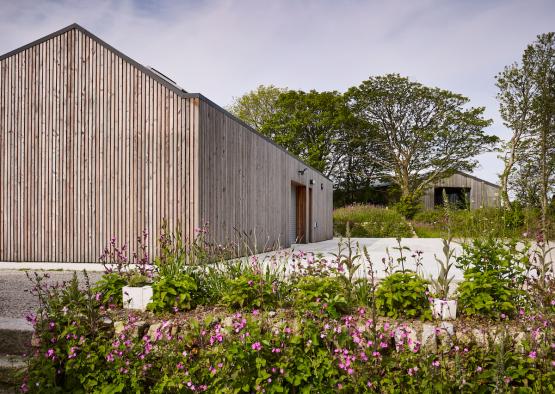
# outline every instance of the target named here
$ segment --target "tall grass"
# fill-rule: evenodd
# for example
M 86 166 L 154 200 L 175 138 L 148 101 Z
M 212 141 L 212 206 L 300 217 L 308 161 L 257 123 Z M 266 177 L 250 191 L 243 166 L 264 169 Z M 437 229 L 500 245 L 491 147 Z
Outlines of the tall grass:
M 482 208 L 473 210 L 451 210 L 451 232 L 454 237 L 459 238 L 476 238 L 488 235 L 499 238 L 534 238 L 539 228 L 539 214 L 537 210 L 529 209 L 522 209 L 517 212 L 507 210 L 500 208 Z M 420 237 L 445 237 L 447 232 L 443 220 L 444 213 L 442 209 L 422 211 L 415 215 L 412 223 L 416 233 Z M 550 238 L 553 238 L 554 234 L 550 233 Z
M 356 237 L 373 237 L 377 238 L 384 237 L 412 237 L 412 232 L 410 226 L 406 221 L 404 217 L 395 210 L 369 205 L 362 205 L 358 204 L 336 209 L 333 214 L 334 226 L 334 230 L 337 235 L 345 236 L 347 223 L 350 227 L 351 236 Z

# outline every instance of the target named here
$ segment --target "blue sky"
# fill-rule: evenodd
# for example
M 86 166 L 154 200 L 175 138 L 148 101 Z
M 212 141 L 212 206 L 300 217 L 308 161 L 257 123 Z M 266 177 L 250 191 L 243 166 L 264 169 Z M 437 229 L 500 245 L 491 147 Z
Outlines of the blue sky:
M 234 98 L 264 83 L 295 89 L 345 90 L 372 75 L 396 72 L 426 84 L 451 90 L 469 97 L 473 106 L 485 106 L 487 116 L 495 120 L 489 131 L 503 137 L 509 136 L 498 115 L 494 76 L 505 66 L 519 59 L 525 46 L 539 34 L 555 30 L 555 0 L 457 1 L 440 0 L 374 1 L 337 0 L 333 1 L 265 0 L 163 1 L 138 1 L 0 0 L 0 53 L 4 53 L 72 23 L 77 22 L 140 63 L 157 68 L 190 92 L 200 92 L 221 105 L 228 105 Z M 474 173 L 495 183 L 502 165 L 495 152 L 480 157 L 481 166 Z

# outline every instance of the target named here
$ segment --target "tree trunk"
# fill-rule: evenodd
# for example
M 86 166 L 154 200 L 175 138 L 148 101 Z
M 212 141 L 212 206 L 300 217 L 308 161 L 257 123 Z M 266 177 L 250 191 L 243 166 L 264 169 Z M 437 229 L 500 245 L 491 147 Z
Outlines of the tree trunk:
M 547 166 L 547 139 L 549 132 L 549 118 L 544 119 L 544 124 L 541 128 L 540 142 L 541 184 L 541 229 L 543 237 L 547 237 L 547 220 L 548 198 L 548 186 L 549 176 Z

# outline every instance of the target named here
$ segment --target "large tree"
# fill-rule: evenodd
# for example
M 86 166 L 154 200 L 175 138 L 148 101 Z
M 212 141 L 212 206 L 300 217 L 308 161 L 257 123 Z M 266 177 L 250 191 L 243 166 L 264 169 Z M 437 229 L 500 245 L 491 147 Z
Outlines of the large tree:
M 501 201 L 504 207 L 511 208 L 511 202 L 509 196 L 509 185 L 514 171 L 527 157 L 526 152 L 531 148 L 532 121 L 532 104 L 535 88 L 529 76 L 529 72 L 517 64 L 505 67 L 504 71 L 496 76 L 496 84 L 499 90 L 497 97 L 500 105 L 499 110 L 505 126 L 512 130 L 511 137 L 502 143 L 502 153 L 500 157 L 504 163 L 504 168 L 500 175 Z M 529 166 L 517 172 L 521 174 L 528 174 Z M 529 195 L 522 190 L 528 190 L 523 183 L 521 190 L 521 195 Z
M 549 198 L 553 191 L 553 184 L 555 172 L 555 33 L 546 33 L 538 36 L 536 41 L 527 47 L 523 56 L 523 68 L 528 70 L 536 90 L 532 103 L 533 112 L 534 138 L 537 142 L 537 153 L 535 157 L 539 162 L 540 169 L 539 180 L 541 187 L 540 201 L 542 210 L 542 228 L 544 235 L 547 230 L 547 213 L 549 205 Z
M 542 228 L 545 233 L 547 226 L 547 213 L 549 205 L 549 199 L 553 198 L 555 175 L 555 33 L 546 33 L 538 36 L 536 40 L 525 49 L 521 63 L 507 67 L 497 78 L 497 85 L 499 89 L 498 99 L 500 104 L 500 112 L 505 124 L 512 132 L 511 138 L 505 143 L 505 168 L 501 176 L 501 185 L 506 185 L 504 193 L 507 200 L 509 188 L 513 191 L 518 199 L 522 199 L 524 203 L 539 205 L 542 211 Z
M 371 138 L 360 133 L 367 133 L 366 129 L 361 127 L 360 122 L 353 116 L 345 102 L 343 95 L 337 92 L 319 92 L 312 90 L 308 92 L 300 91 L 288 91 L 281 94 L 275 104 L 275 113 L 261 126 L 261 132 L 267 135 L 290 152 L 298 156 L 327 176 L 333 178 L 336 186 L 349 185 L 355 181 L 355 177 L 365 177 L 372 173 L 372 165 L 364 162 L 370 147 Z
M 278 88 L 272 85 L 261 86 L 234 100 L 233 104 L 228 108 L 232 113 L 270 138 L 293 154 L 298 156 L 333 180 L 335 188 L 349 192 L 365 187 L 376 172 L 376 167 L 368 159 L 371 154 L 372 128 L 368 128 L 352 115 L 345 102 L 344 96 L 338 92 L 296 91 Z
M 493 149 L 499 138 L 485 133 L 484 129 L 491 124 L 491 120 L 484 118 L 484 107 L 466 107 L 470 100 L 463 96 L 443 89 L 428 87 L 397 74 L 390 74 L 383 76 L 372 77 L 348 91 L 349 106 L 357 117 L 377 129 L 377 137 L 372 148 L 377 152 L 373 156 L 373 160 L 384 169 L 393 182 L 399 187 L 402 200 L 413 205 L 428 186 L 437 180 L 447 176 L 458 170 L 470 171 L 477 166 L 476 156 Z
M 257 88 L 239 97 L 234 98 L 233 102 L 227 109 L 236 116 L 259 131 L 262 127 L 275 112 L 275 104 L 278 99 L 280 94 L 288 90 L 271 85 L 265 86 L 260 84 Z

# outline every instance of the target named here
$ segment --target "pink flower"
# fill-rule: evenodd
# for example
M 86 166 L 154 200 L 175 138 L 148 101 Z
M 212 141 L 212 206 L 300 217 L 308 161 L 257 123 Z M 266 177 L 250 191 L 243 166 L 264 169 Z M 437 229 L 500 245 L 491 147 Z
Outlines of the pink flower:
M 47 350 L 46 355 L 47 358 L 51 358 L 54 359 L 55 357 L 55 350 L 51 348 Z
M 537 352 L 535 351 L 531 351 L 528 356 L 528 357 L 532 359 L 536 359 L 537 355 Z
M 441 366 L 440 365 L 440 364 L 439 360 L 435 360 L 432 362 L 432 366 L 437 367 Z
M 483 371 L 483 368 L 480 366 L 479 365 L 476 369 L 476 373 L 477 372 L 479 373 Z
M 260 342 L 256 342 L 251 345 L 251 348 L 256 351 L 260 351 L 262 348 L 262 346 Z
M 416 365 L 415 367 L 409 368 L 407 372 L 409 376 L 414 376 L 419 369 Z

